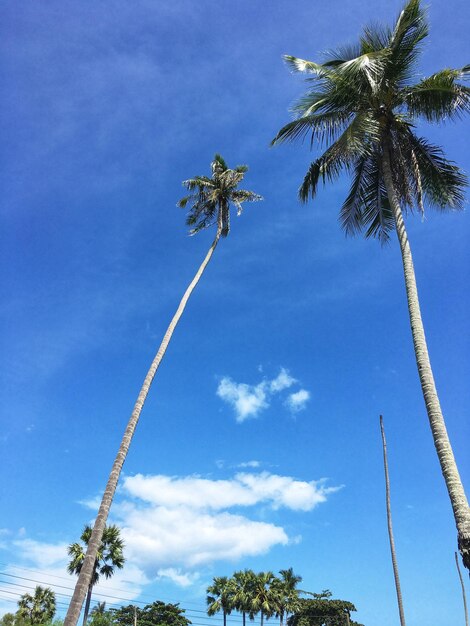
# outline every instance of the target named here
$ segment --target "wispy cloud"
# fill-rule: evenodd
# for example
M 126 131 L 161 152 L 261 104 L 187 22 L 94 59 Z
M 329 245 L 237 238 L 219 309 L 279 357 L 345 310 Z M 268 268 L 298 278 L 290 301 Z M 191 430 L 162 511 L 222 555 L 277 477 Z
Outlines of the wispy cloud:
M 266 383 L 264 382 L 254 386 L 243 383 L 237 383 L 228 377 L 224 377 L 220 382 L 217 391 L 217 395 L 223 400 L 232 405 L 236 413 L 236 418 L 238 422 L 242 422 L 251 417 L 256 417 L 261 411 L 269 406 L 266 393 Z
M 285 404 L 291 412 L 296 413 L 306 408 L 306 405 L 310 398 L 310 392 L 304 389 L 298 391 L 289 395 L 285 402 Z
M 255 385 L 235 382 L 232 378 L 225 376 L 220 381 L 216 393 L 221 399 L 231 405 L 235 411 L 236 421 L 240 423 L 250 418 L 257 418 L 261 412 L 269 408 L 272 396 L 280 393 L 298 383 L 297 379 L 291 376 L 287 369 L 281 368 L 280 373 L 273 380 L 265 379 Z M 290 395 L 285 404 L 292 411 L 296 412 L 304 408 L 310 393 L 306 390 L 301 390 L 298 392 Z

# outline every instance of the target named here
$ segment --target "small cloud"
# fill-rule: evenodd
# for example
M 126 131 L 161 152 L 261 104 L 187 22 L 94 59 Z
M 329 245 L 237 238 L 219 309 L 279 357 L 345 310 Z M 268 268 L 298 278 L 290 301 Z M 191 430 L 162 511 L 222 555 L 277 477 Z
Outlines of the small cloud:
M 259 461 L 253 460 L 252 461 L 242 462 L 235 466 L 238 468 L 257 468 L 261 466 L 261 462 Z
M 81 500 L 80 499 L 77 503 L 89 509 L 94 511 L 98 511 L 99 508 L 102 500 L 101 496 L 97 496 L 92 498 Z
M 278 393 L 283 390 L 290 387 L 297 382 L 295 378 L 293 378 L 285 368 L 281 368 L 279 375 L 271 381 L 269 385 L 271 393 Z
M 302 389 L 297 392 L 290 394 L 285 402 L 285 404 L 291 412 L 296 413 L 306 408 L 306 404 L 310 398 L 310 392 L 304 389 Z
M 225 464 L 225 461 L 222 459 L 217 459 L 215 462 L 216 467 L 219 469 L 220 469 L 224 468 Z
M 223 400 L 231 404 L 235 411 L 237 422 L 242 422 L 251 417 L 254 418 L 258 416 L 259 412 L 267 408 L 269 405 L 266 398 L 266 383 L 264 382 L 254 386 L 243 383 L 237 383 L 228 377 L 224 377 L 220 382 L 217 391 L 217 395 Z
M 25 430 L 27 433 L 31 433 L 35 428 L 35 425 L 33 424 L 31 424 L 27 426 Z
M 177 585 L 181 587 L 187 587 L 193 585 L 199 579 L 199 575 L 197 572 L 191 573 L 182 573 L 180 569 L 172 568 L 165 568 L 157 570 L 157 578 L 167 578 Z

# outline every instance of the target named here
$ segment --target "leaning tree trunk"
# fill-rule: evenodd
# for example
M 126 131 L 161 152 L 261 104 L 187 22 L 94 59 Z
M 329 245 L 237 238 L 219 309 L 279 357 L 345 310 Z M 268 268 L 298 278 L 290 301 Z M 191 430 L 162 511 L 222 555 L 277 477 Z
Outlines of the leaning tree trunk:
M 421 315 L 415 274 L 410 246 L 407 235 L 399 201 L 394 187 L 391 164 L 391 153 L 389 144 L 385 142 L 383 153 L 383 175 L 388 197 L 393 214 L 402 257 L 411 328 L 416 359 L 421 386 L 435 446 L 452 506 L 458 534 L 458 545 L 465 567 L 470 570 L 470 511 L 467 499 L 454 457 L 436 389 L 427 347 Z
M 406 626 L 398 569 L 392 523 L 391 512 L 390 489 L 390 485 L 388 467 L 387 448 L 382 415 L 380 415 L 380 424 L 383 447 L 383 453 L 386 491 L 386 506 L 388 530 L 392 562 L 399 612 L 400 622 L 401 626 Z
M 455 561 L 461 586 L 463 601 L 465 624 L 467 626 L 469 626 L 468 614 L 466 598 L 466 595 L 464 583 L 460 569 L 457 552 L 455 552 Z
M 85 607 L 84 611 L 84 615 L 83 619 L 82 626 L 86 626 L 87 621 L 88 617 L 91 599 L 92 591 L 92 583 L 90 583 L 86 597 Z
M 201 277 L 212 256 L 220 238 L 222 225 L 219 217 L 216 236 L 207 254 L 190 284 L 185 292 L 165 334 L 157 353 L 147 373 L 130 417 L 119 449 L 111 470 L 96 519 L 83 563 L 64 622 L 64 626 L 76 626 L 87 590 L 91 582 L 94 566 L 109 512 L 122 468 L 144 404 L 156 372 L 164 356 L 172 336 L 173 332 L 179 321 L 189 298 Z

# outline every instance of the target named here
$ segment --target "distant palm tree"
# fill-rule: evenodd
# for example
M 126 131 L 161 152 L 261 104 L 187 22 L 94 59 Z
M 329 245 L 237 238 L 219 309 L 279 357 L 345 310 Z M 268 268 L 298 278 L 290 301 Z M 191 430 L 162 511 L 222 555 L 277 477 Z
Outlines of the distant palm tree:
M 242 612 L 243 626 L 246 626 L 246 614 L 252 617 L 251 596 L 255 575 L 252 570 L 244 569 L 246 570 L 234 572 L 233 577 L 234 590 L 233 601 L 234 607 L 237 611 Z
M 281 577 L 275 577 L 271 585 L 271 589 L 274 597 L 275 611 L 280 620 L 280 626 L 283 626 L 285 617 L 289 614 L 293 613 L 299 608 L 299 591 L 296 586 L 302 581 L 302 577 L 294 574 L 292 567 L 286 570 L 280 570 Z
M 18 607 L 17 616 L 28 621 L 32 625 L 43 624 L 53 618 L 56 610 L 56 601 L 54 592 L 49 588 L 37 585 L 33 595 L 23 594 L 18 602 Z
M 223 624 L 226 626 L 226 618 L 231 612 L 235 608 L 233 599 L 235 590 L 233 582 L 233 579 L 224 576 L 222 577 L 214 577 L 213 582 L 207 589 L 207 596 L 206 600 L 207 604 L 207 612 L 209 616 L 211 616 L 222 611 L 223 615 Z
M 103 615 L 106 611 L 106 602 L 104 601 L 102 602 L 98 602 L 92 609 L 90 613 L 92 615 Z
M 284 57 L 294 71 L 309 72 L 311 88 L 295 107 L 297 118 L 280 130 L 273 143 L 302 138 L 310 133 L 312 141 L 331 143 L 325 152 L 311 164 L 299 191 L 302 201 L 315 196 L 319 182 L 335 180 L 344 168 L 353 174 L 352 187 L 340 211 L 340 222 L 348 235 L 366 229 L 366 237 L 374 236 L 385 243 L 391 230 L 396 230 L 401 251 L 412 334 L 421 387 L 436 449 L 452 506 L 458 533 L 458 542 L 465 566 L 470 569 L 470 510 L 448 436 L 435 385 L 422 322 L 411 250 L 402 214 L 416 206 L 424 214 L 424 202 L 438 210 L 459 209 L 463 205 L 466 177 L 455 165 L 446 159 L 441 149 L 415 134 L 415 125 L 419 117 L 431 122 L 457 118 L 470 110 L 470 89 L 458 82 L 469 74 L 470 66 L 442 70 L 414 84 L 410 80 L 415 74 L 415 65 L 422 40 L 428 35 L 428 24 L 419 0 L 408 0 L 393 29 L 383 27 L 365 28 L 358 45 L 329 53 L 324 63 L 320 64 L 288 56 Z
M 121 569 L 124 565 L 125 559 L 123 553 L 124 542 L 120 537 L 120 531 L 118 527 L 114 525 L 106 526 L 102 536 L 101 545 L 96 556 L 94 569 L 92 573 L 92 577 L 88 587 L 83 622 L 83 626 L 85 626 L 87 622 L 93 586 L 98 583 L 101 575 L 108 579 L 113 576 L 116 568 Z M 88 525 L 86 525 L 80 539 L 84 544 L 76 543 L 71 544 L 68 548 L 68 555 L 72 558 L 69 563 L 67 569 L 70 574 L 80 574 L 84 563 L 86 553 L 86 549 L 89 544 L 92 533 L 92 528 Z M 93 612 L 104 612 L 105 602 L 101 603 L 103 609 L 94 608 Z
M 230 229 L 229 209 L 232 203 L 241 212 L 243 202 L 260 200 L 262 197 L 250 191 L 236 189 L 247 170 L 247 166 L 240 166 L 230 170 L 221 156 L 216 154 L 212 163 L 212 177 L 196 177 L 182 183 L 193 193 L 179 201 L 179 206 L 183 207 L 192 202 L 187 221 L 193 234 L 216 223 L 217 227 L 216 235 L 205 258 L 185 292 L 165 334 L 161 344 L 144 380 L 110 473 L 90 539 L 83 565 L 64 622 L 64 626 L 76 626 L 84 600 L 92 579 L 94 565 L 118 481 L 143 407 L 156 372 L 165 354 L 175 329 L 183 313 L 188 300 L 209 262 L 221 236 L 226 238 Z
M 252 600 L 251 604 L 253 614 L 260 613 L 260 626 L 263 626 L 264 621 L 264 617 L 269 618 L 276 612 L 276 608 L 275 597 L 272 589 L 272 585 L 275 578 L 274 574 L 269 571 L 267 572 L 261 572 L 256 575 L 254 579 L 251 593 L 252 595 Z
M 380 415 L 380 424 L 383 449 L 383 455 L 385 479 L 386 495 L 386 506 L 387 520 L 389 539 L 391 553 L 392 565 L 394 576 L 397 598 L 400 622 L 401 626 L 406 626 L 399 574 L 396 553 L 393 531 L 391 511 L 390 485 L 388 465 L 387 447 L 382 415 Z

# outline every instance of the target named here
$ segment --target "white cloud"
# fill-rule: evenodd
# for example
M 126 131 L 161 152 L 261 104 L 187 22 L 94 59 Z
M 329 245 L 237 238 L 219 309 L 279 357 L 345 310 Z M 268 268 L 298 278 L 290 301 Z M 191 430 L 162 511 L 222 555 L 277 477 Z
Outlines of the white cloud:
M 291 377 L 289 373 L 285 368 L 281 368 L 281 370 L 278 376 L 270 382 L 270 389 L 271 393 L 277 393 L 285 389 L 290 387 L 297 382 L 295 378 Z
M 302 389 L 297 392 L 290 394 L 286 400 L 285 404 L 291 411 L 295 413 L 300 411 L 306 408 L 306 404 L 310 398 L 310 392 L 304 389 Z
M 256 460 L 250 460 L 252 461 L 243 462 L 238 464 L 236 467 L 241 468 L 257 468 L 261 466 L 261 462 Z
M 295 378 L 292 377 L 287 369 L 281 368 L 280 372 L 277 377 L 271 380 L 265 379 L 256 385 L 251 385 L 244 383 L 238 383 L 234 381 L 229 377 L 223 377 L 219 383 L 216 394 L 223 400 L 229 404 L 234 408 L 236 416 L 236 421 L 240 423 L 249 418 L 256 418 L 260 412 L 266 409 L 270 406 L 270 401 L 272 396 L 280 393 L 298 382 Z M 302 396 L 309 393 L 305 390 L 301 390 L 295 394 L 290 395 L 294 398 L 293 402 L 295 403 L 295 396 Z M 291 408 L 291 410 L 301 410 L 295 409 Z
M 319 503 L 325 501 L 328 490 L 324 485 L 324 481 L 300 481 L 288 476 L 281 476 L 264 471 L 259 473 L 237 473 L 232 479 L 222 480 L 213 480 L 198 476 L 174 477 L 159 475 L 146 476 L 141 474 L 124 478 L 123 490 L 129 494 L 151 504 L 172 508 L 183 506 L 192 508 L 217 511 L 237 506 L 253 506 L 259 504 L 269 504 L 274 508 L 284 507 L 296 510 L 310 510 Z
M 165 569 L 159 569 L 157 573 L 157 578 L 167 578 L 179 586 L 183 587 L 187 587 L 192 585 L 199 580 L 199 573 L 182 573 L 180 569 L 172 568 L 167 568 Z
M 114 513 L 122 530 L 128 558 L 146 572 L 149 577 L 163 576 L 180 585 L 190 584 L 197 569 L 220 560 L 236 561 L 266 553 L 276 545 L 285 545 L 300 541 L 299 535 L 290 539 L 284 528 L 266 520 L 262 522 L 250 519 L 247 514 L 230 511 L 235 507 L 252 508 L 262 506 L 277 510 L 284 508 L 299 512 L 312 510 L 319 504 L 326 501 L 328 494 L 338 489 L 326 487 L 324 480 L 306 482 L 291 477 L 272 474 L 266 471 L 258 473 L 239 472 L 230 479 L 216 480 L 198 476 L 174 477 L 138 474 L 124 479 L 121 494 L 124 500 L 114 506 Z M 264 515 L 268 515 L 265 507 Z
M 236 420 L 241 423 L 250 417 L 257 417 L 260 411 L 267 408 L 269 405 L 266 399 L 266 383 L 264 382 L 254 386 L 243 383 L 237 383 L 228 377 L 224 377 L 220 382 L 217 391 L 217 395 L 222 399 L 232 405 L 236 413 Z
M 311 511 L 338 488 L 327 488 L 323 479 L 316 481 L 305 481 L 264 471 L 260 472 L 239 472 L 230 478 L 218 480 L 195 476 L 138 475 L 125 477 L 117 499 L 113 505 L 113 522 L 120 526 L 125 545 L 126 564 L 123 570 L 117 570 L 112 579 L 100 581 L 94 590 L 94 598 L 102 600 L 119 590 L 119 597 L 129 602 L 138 597 L 144 586 L 158 579 L 169 581 L 183 588 L 197 583 L 200 569 L 219 561 L 237 562 L 269 552 L 273 547 L 292 545 L 302 540 L 298 534 L 290 537 L 282 525 L 269 521 L 269 511 L 285 509 L 300 512 Z M 49 543 L 37 541 L 28 537 L 9 536 L 7 532 L 2 532 L 2 539 L 8 543 L 17 565 L 40 571 L 40 582 L 60 591 L 60 585 L 74 586 L 75 577 L 70 577 L 70 584 L 64 583 L 67 561 L 67 543 Z M 258 510 L 263 508 L 263 521 L 259 520 Z M 88 506 L 95 502 L 94 498 L 85 502 Z M 245 465 L 256 465 L 258 461 L 250 461 Z

